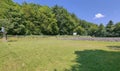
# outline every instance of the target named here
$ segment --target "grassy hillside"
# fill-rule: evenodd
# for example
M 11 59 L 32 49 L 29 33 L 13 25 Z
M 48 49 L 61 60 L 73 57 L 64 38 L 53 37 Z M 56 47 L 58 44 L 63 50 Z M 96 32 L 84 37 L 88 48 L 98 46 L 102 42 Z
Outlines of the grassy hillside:
M 0 42 L 0 71 L 120 71 L 120 49 L 119 51 L 120 46 L 120 42 L 110 42 L 92 41 L 88 41 L 70 40 L 60 40 L 59 38 L 53 37 L 20 37 L 18 38 L 14 37 L 10 37 L 8 42 L 2 42 L 2 39 Z

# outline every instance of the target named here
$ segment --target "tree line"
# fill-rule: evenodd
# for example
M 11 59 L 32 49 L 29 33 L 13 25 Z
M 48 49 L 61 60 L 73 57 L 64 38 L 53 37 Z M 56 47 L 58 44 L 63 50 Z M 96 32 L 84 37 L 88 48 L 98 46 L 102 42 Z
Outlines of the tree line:
M 0 0 L 0 27 L 4 26 L 7 32 L 7 34 L 12 35 L 71 35 L 75 32 L 77 32 L 78 35 L 84 36 L 88 36 L 105 37 L 120 37 L 120 22 L 114 24 L 112 20 L 111 19 L 105 27 L 102 23 L 99 25 L 79 19 L 75 14 L 69 12 L 64 8 L 60 6 L 56 5 L 52 7 L 44 6 L 38 4 L 28 3 L 25 2 L 21 4 L 14 3 L 12 0 Z

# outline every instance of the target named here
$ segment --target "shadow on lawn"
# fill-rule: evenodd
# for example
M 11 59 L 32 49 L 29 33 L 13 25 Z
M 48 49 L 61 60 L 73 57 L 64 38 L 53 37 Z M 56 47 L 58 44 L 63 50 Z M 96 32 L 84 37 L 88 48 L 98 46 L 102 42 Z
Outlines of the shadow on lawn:
M 108 48 L 116 50 L 120 50 L 120 46 L 108 46 Z
M 78 64 L 72 65 L 70 70 L 64 70 L 67 71 L 120 71 L 120 52 L 114 52 L 99 50 L 86 50 L 84 51 L 75 51 L 75 53 L 77 56 L 76 60 L 74 61 Z

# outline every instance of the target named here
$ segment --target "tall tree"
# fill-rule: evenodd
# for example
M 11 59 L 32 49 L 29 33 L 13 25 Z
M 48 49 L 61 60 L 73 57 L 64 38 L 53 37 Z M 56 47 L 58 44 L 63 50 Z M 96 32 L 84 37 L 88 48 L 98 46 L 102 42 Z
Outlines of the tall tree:
M 114 24 L 112 20 L 110 20 L 106 26 L 106 28 L 107 36 L 110 37 L 114 36 L 113 29 L 114 31 Z
M 119 22 L 115 24 L 115 27 L 113 31 L 114 31 L 114 36 L 120 37 L 120 22 Z
M 98 28 L 98 25 L 94 24 L 91 24 L 89 28 L 87 30 L 88 35 L 92 36 L 96 36 Z
M 4 13 L 5 15 L 5 13 L 8 9 L 8 8 L 14 4 L 15 3 L 11 1 L 13 0 L 0 0 L 0 19 L 4 19 L 5 17 Z
M 43 34 L 49 35 L 53 35 L 58 34 L 58 30 L 59 30 L 56 22 L 57 22 L 56 18 L 55 17 L 55 13 L 54 15 L 52 11 L 49 7 L 45 6 L 43 8 L 42 6 L 39 10 L 39 14 L 40 20 L 39 20 L 41 23 L 41 30 Z
M 68 35 L 72 34 L 74 29 L 75 24 L 74 21 L 73 21 L 71 16 L 69 12 L 68 14 L 68 11 L 62 7 L 60 7 L 56 5 L 57 6 L 55 6 L 52 8 L 53 12 L 55 15 L 57 22 L 57 24 L 59 28 L 59 34 L 62 35 L 66 35 L 64 34 Z
M 101 37 L 105 37 L 106 35 L 106 30 L 103 24 L 101 23 L 98 28 L 96 35 L 97 36 Z
M 25 34 L 25 26 L 23 24 L 23 14 L 22 14 L 20 6 L 16 4 L 17 5 L 13 5 L 15 6 L 9 8 L 6 14 L 6 16 L 10 22 L 9 31 L 8 29 L 8 34 L 12 34 L 16 35 L 17 34 L 21 35 Z

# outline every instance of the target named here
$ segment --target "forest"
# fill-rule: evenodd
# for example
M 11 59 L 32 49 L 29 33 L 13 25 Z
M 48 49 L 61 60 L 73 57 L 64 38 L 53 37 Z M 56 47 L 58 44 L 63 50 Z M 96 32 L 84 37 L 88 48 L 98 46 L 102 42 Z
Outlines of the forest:
M 78 35 L 83 36 L 87 36 L 104 37 L 120 37 L 120 22 L 116 23 L 115 23 L 111 20 L 108 21 L 107 25 L 104 25 L 104 23 L 100 23 L 100 25 L 83 20 L 79 18 L 73 13 L 68 12 L 67 9 L 63 8 L 63 7 L 56 5 L 52 7 L 39 5 L 40 4 L 28 3 L 25 2 L 21 4 L 16 3 L 11 0 L 0 0 L 0 27 L 5 27 L 5 29 L 8 35 L 73 35 L 74 32 L 77 32 Z

